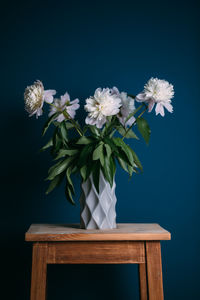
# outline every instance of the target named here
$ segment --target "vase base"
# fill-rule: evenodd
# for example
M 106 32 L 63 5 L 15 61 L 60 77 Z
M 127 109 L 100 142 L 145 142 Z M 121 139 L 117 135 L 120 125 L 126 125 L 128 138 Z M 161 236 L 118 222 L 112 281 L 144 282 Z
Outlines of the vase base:
M 85 225 L 82 221 L 80 224 L 80 229 L 91 230 L 110 230 L 115 229 L 117 228 L 117 224 L 116 223 L 111 225 L 107 224 L 103 223 L 105 224 L 101 224 L 99 227 L 97 224 L 95 224 L 94 220 L 92 223 L 90 220 L 89 224 Z

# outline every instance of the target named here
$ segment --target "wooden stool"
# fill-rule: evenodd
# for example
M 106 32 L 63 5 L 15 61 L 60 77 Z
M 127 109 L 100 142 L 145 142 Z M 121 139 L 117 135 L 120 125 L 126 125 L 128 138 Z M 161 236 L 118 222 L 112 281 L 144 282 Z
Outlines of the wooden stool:
M 157 224 L 118 224 L 117 229 L 109 230 L 88 230 L 80 229 L 78 225 L 70 224 L 66 225 L 50 224 L 32 224 L 26 235 L 26 241 L 33 242 L 32 270 L 31 289 L 31 300 L 46 300 L 46 286 L 47 264 L 139 264 L 140 300 L 164 300 L 163 292 L 162 271 L 160 240 L 170 240 L 171 236 L 169 232 L 164 229 Z

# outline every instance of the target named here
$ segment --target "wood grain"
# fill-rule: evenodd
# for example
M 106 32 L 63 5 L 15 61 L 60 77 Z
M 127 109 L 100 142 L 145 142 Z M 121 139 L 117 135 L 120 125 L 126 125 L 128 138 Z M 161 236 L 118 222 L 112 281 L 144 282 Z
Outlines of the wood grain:
M 32 263 L 32 267 L 31 288 L 31 295 L 30 299 L 33 300 L 46 300 L 46 283 L 47 263 L 47 244 L 45 243 L 34 243 L 33 246 Z
M 139 273 L 139 278 L 140 294 L 140 300 L 146 300 L 148 299 L 147 284 L 147 280 L 146 267 L 146 263 L 142 263 L 138 265 Z
M 140 263 L 145 262 L 145 249 L 144 242 L 119 241 L 111 242 L 105 242 L 100 241 L 96 242 L 53 242 L 49 243 L 48 257 L 47 262 L 50 264 L 127 264 Z
M 160 242 L 152 241 L 148 241 L 150 242 L 146 242 L 146 254 L 147 266 L 148 282 L 148 286 L 149 300 L 162 300 L 164 299 L 163 290 L 162 269 L 161 255 L 161 251 Z
M 78 224 L 32 224 L 26 235 L 26 240 L 33 242 L 32 272 L 31 285 L 31 300 L 46 300 L 46 286 L 47 264 L 135 264 L 139 264 L 140 300 L 164 300 L 163 292 L 162 271 L 160 240 L 169 240 L 171 237 L 170 233 L 157 224 L 118 224 L 117 228 L 112 230 L 88 230 L 80 229 Z
M 170 240 L 171 236 L 169 232 L 164 229 L 157 224 L 118 224 L 116 229 L 108 230 L 90 230 L 80 229 L 78 224 L 32 224 L 25 236 L 26 241 L 107 241 L 116 240 L 120 241 L 127 240 L 141 241 L 148 240 Z

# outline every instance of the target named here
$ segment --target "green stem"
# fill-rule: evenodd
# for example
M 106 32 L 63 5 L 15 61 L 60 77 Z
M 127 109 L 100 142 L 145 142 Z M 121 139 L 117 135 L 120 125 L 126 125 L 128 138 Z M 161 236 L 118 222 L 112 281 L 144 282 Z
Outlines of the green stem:
M 118 129 L 114 129 L 109 136 L 112 137 L 116 131 Z
M 72 123 L 79 134 L 81 136 L 83 136 L 83 133 L 80 127 L 76 122 L 75 120 L 70 117 L 66 110 L 63 110 L 60 108 L 51 103 L 47 103 L 50 105 L 54 107 L 54 108 L 61 113 L 63 113 L 63 114 L 66 118 L 68 120 Z
M 62 112 L 66 118 L 67 119 L 72 123 L 79 134 L 80 136 L 84 136 L 83 135 L 82 131 L 80 127 L 76 122 L 75 120 L 74 122 L 74 118 L 73 120 L 69 115 L 65 109 L 63 112 L 62 110 Z
M 126 118 L 125 123 L 126 124 L 128 120 L 138 112 L 144 105 L 144 103 L 143 103 L 135 110 Z
M 56 110 L 62 111 L 59 109 L 60 108 L 51 103 L 47 103 L 50 105 L 54 107 L 55 109 L 56 107 Z
M 133 123 L 128 129 L 125 134 L 122 138 L 123 141 L 124 139 L 128 133 L 132 128 L 139 118 L 141 118 L 141 117 L 146 111 L 148 107 L 145 103 L 142 104 L 146 107 L 145 108 L 139 115 L 135 120 Z

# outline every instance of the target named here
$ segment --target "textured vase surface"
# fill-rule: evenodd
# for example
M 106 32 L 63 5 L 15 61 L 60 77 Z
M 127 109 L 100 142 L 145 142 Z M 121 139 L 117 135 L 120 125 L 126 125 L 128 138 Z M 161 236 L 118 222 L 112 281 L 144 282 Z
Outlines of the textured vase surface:
M 115 193 L 115 189 L 116 185 L 114 180 L 112 188 L 111 188 L 110 184 L 106 181 L 101 171 L 100 173 L 99 188 L 99 194 L 96 190 L 93 179 L 91 175 L 86 181 L 82 183 L 82 190 L 80 199 L 81 211 L 80 219 L 80 223 L 81 228 L 88 229 L 112 229 L 116 228 L 116 201 L 117 201 Z

